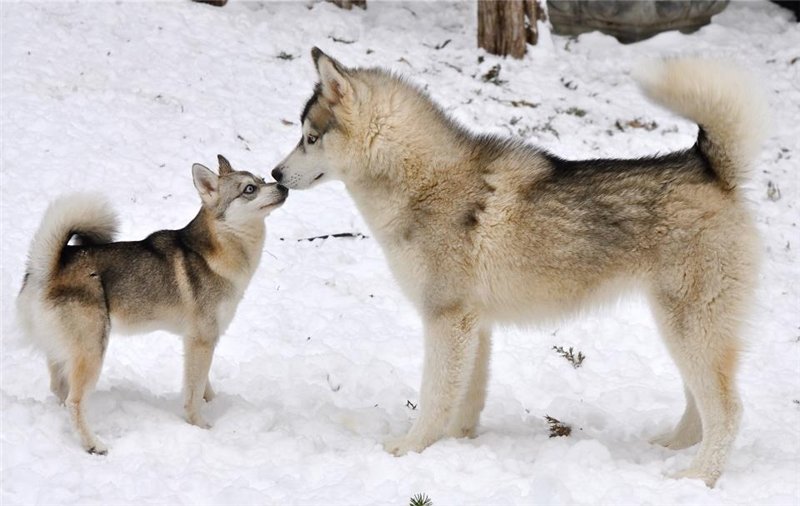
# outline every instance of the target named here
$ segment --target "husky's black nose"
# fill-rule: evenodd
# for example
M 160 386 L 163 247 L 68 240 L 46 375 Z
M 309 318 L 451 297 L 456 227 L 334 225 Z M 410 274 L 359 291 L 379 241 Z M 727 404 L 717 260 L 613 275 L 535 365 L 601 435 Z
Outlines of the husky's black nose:
M 271 173 L 271 174 L 275 181 L 280 182 L 281 182 L 283 175 L 282 168 L 280 167 L 276 167 Z
M 288 195 L 289 191 L 289 189 L 284 186 L 278 183 L 277 188 L 279 191 L 284 197 Z

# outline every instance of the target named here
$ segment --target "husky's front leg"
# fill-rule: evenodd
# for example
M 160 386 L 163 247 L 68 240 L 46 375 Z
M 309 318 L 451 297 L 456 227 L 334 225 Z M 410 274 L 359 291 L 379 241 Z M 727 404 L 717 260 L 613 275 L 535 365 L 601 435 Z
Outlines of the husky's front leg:
M 451 437 L 460 438 L 464 437 L 473 438 L 477 436 L 477 428 L 481 413 L 485 405 L 489 372 L 489 367 L 491 348 L 491 328 L 482 328 L 479 332 L 479 342 L 474 365 L 464 400 L 460 403 L 460 407 L 456 410 L 445 435 Z
M 186 419 L 191 424 L 204 428 L 210 428 L 210 424 L 206 422 L 200 413 L 203 398 L 207 390 L 208 375 L 213 356 L 217 338 L 207 338 L 190 336 L 185 338 L 184 399 L 184 407 Z
M 388 440 L 384 444 L 385 450 L 399 457 L 410 451 L 420 452 L 443 436 L 454 415 L 458 410 L 465 397 L 476 361 L 479 340 L 477 316 L 460 306 L 456 306 L 430 313 L 425 319 L 425 356 L 420 401 L 420 410 L 419 417 L 405 436 Z
M 203 399 L 207 402 L 211 402 L 216 396 L 216 394 L 210 383 L 210 378 L 208 378 L 206 382 L 205 391 L 204 389 Z

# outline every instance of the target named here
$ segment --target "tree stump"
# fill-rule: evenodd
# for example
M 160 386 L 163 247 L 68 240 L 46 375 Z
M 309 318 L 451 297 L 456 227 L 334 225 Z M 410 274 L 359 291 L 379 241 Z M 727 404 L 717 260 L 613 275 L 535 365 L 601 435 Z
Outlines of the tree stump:
M 356 6 L 366 10 L 367 7 L 366 0 L 327 0 L 332 3 L 333 3 L 339 7 L 347 10 L 351 10 L 353 6 Z
M 522 58 L 526 51 L 526 43 L 536 44 L 538 37 L 536 22 L 539 17 L 539 9 L 536 0 L 478 0 L 478 46 L 490 53 L 505 56 L 509 55 L 515 58 Z
M 544 12 L 539 7 L 537 0 L 524 0 L 526 21 L 525 20 L 526 37 L 526 41 L 528 44 L 535 45 L 538 43 L 538 35 L 537 20 L 544 20 Z
M 204 3 L 212 5 L 217 7 L 221 7 L 225 6 L 228 0 L 192 0 L 199 3 Z

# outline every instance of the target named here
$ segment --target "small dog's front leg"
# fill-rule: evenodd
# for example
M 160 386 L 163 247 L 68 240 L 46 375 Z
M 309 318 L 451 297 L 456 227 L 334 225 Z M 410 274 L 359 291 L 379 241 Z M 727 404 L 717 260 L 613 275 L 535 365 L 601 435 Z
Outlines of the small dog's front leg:
M 410 451 L 420 452 L 443 436 L 454 416 L 459 410 L 467 392 L 475 365 L 479 341 L 477 316 L 460 307 L 432 312 L 425 320 L 425 358 L 421 392 L 419 417 L 405 437 L 388 439 L 383 446 L 389 452 L 397 456 L 403 455 Z
M 187 337 L 184 342 L 185 349 L 184 407 L 186 419 L 189 423 L 202 428 L 211 428 L 210 424 L 206 422 L 200 413 L 202 402 L 208 388 L 208 374 L 212 360 L 216 339 L 211 340 L 193 337 Z

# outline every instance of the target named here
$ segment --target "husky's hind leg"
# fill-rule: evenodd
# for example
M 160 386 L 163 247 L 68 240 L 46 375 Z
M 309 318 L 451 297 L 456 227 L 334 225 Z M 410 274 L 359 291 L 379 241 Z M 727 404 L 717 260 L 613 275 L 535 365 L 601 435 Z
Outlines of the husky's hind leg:
M 700 442 L 702 438 L 702 422 L 693 395 L 689 389 L 685 384 L 684 389 L 686 401 L 686 406 L 683 414 L 680 420 L 674 429 L 654 438 L 651 439 L 651 443 L 660 445 L 674 450 L 678 450 L 690 447 Z
M 735 251 L 733 245 L 730 250 L 724 251 L 698 248 L 686 264 L 661 277 L 653 294 L 654 311 L 669 350 L 691 395 L 687 397 L 687 409 L 681 422 L 673 433 L 677 437 L 672 446 L 678 447 L 695 439 L 698 422 L 693 411 L 697 410 L 702 439 L 698 452 L 690 467 L 677 476 L 702 479 L 708 486 L 713 486 L 720 475 L 738 430 L 741 413 L 741 404 L 735 387 L 735 378 L 740 350 L 738 334 L 745 301 L 750 290 L 749 281 L 752 270 L 741 251 Z
M 445 435 L 458 438 L 463 437 L 474 438 L 477 434 L 477 428 L 481 413 L 485 405 L 488 379 L 491 348 L 491 328 L 482 328 L 478 333 L 479 340 L 475 363 L 465 398 L 457 409 Z

